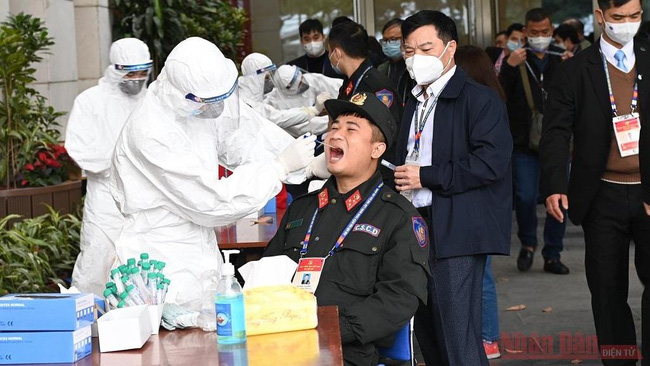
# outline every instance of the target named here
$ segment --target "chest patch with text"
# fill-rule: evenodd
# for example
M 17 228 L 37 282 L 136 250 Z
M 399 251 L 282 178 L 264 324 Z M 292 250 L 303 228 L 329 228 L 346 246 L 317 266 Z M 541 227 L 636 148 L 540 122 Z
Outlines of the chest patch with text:
M 353 229 L 353 232 L 363 232 L 368 234 L 374 237 L 378 237 L 381 231 L 382 230 L 374 226 L 373 225 L 360 223 L 361 224 L 356 224 Z

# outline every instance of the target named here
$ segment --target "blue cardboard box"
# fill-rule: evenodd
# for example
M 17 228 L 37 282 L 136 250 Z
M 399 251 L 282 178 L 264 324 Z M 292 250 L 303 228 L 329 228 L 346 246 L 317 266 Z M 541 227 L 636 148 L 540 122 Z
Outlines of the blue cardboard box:
M 93 294 L 86 293 L 70 294 L 61 294 L 49 293 L 47 294 L 11 294 L 0 298 L 0 332 L 8 331 L 12 332 L 21 331 L 73 331 L 94 323 L 94 299 Z
M 0 332 L 0 365 L 8 364 L 57 363 L 74 363 L 91 354 L 92 350 L 91 329 L 89 325 L 74 331 L 40 332 Z

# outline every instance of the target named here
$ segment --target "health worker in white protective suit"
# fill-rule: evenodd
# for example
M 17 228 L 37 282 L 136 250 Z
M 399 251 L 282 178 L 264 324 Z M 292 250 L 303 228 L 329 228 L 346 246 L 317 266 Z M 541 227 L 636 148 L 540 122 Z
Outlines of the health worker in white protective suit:
M 283 109 L 308 106 L 315 106 L 317 102 L 317 96 L 327 92 L 330 96 L 338 96 L 338 91 L 342 84 L 342 79 L 331 78 L 315 73 L 306 73 L 295 66 L 287 65 L 281 65 L 271 77 L 275 87 L 266 97 L 264 101 L 278 109 Z M 327 116 L 323 116 L 327 120 Z
M 92 292 L 98 295 L 102 295 L 111 265 L 115 257 L 114 242 L 117 238 L 124 222 L 124 218 L 118 209 L 110 193 L 109 185 L 111 158 L 119 133 L 131 112 L 146 94 L 146 85 L 152 65 L 149 49 L 146 44 L 136 38 L 126 38 L 116 41 L 111 45 L 109 57 L 111 62 L 97 85 L 86 90 L 76 98 L 67 124 L 65 146 L 69 154 L 84 171 L 87 178 L 87 191 L 85 200 L 81 233 L 80 252 L 75 264 L 72 276 L 72 284 L 83 292 Z
M 274 86 L 272 76 L 277 70 L 276 65 L 265 55 L 258 53 L 251 53 L 242 60 L 241 68 L 243 76 L 239 77 L 240 95 L 241 99 L 263 116 L 295 137 L 299 136 L 307 132 L 321 134 L 327 130 L 327 120 L 324 124 L 322 119 L 314 119 L 314 123 L 309 122 L 323 111 L 324 101 L 334 97 L 326 91 L 318 95 L 314 106 L 302 106 L 285 109 L 278 109 L 264 101 L 265 95 L 271 92 Z
M 200 309 L 202 293 L 201 277 L 213 271 L 219 272 L 222 262 L 213 228 L 231 223 L 262 208 L 268 200 L 277 194 L 289 173 L 302 170 L 313 160 L 314 136 L 293 139 L 278 127 L 264 120 L 271 128 L 264 127 L 258 114 L 242 103 L 240 108 L 237 83 L 237 70 L 233 62 L 225 57 L 215 45 L 201 38 L 194 37 L 182 41 L 171 51 L 157 80 L 151 84 L 147 95 L 130 116 L 118 140 L 113 159 L 114 178 L 110 190 L 127 220 L 115 246 L 122 264 L 129 258 L 137 258 L 141 252 L 149 252 L 150 258 L 166 262 L 164 273 L 172 281 L 165 301 L 193 309 Z M 284 147 L 280 154 L 267 159 L 254 157 L 267 141 L 276 141 Z M 235 170 L 229 178 L 218 179 L 219 163 Z M 243 128 L 255 128 L 256 123 L 260 129 L 237 134 Z M 261 134 L 269 134 L 261 139 L 255 137 Z

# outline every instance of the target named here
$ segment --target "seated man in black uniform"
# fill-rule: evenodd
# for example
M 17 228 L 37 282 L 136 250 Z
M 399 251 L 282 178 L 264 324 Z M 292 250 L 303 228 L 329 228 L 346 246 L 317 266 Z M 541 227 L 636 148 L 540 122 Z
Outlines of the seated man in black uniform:
M 404 326 L 415 313 L 420 303 L 426 301 L 429 245 L 426 222 L 408 200 L 383 184 L 377 168 L 382 154 L 394 141 L 395 123 L 387 108 L 371 93 L 360 93 L 347 100 L 330 100 L 325 102 L 325 107 L 333 121 L 325 142 L 328 170 L 333 174 L 321 190 L 296 198 L 286 212 L 275 236 L 267 246 L 264 256 L 286 255 L 298 263 L 302 257 L 312 260 L 326 258 L 318 282 L 312 274 L 311 281 L 319 305 L 338 305 L 344 361 L 346 365 L 377 365 L 376 346 L 391 347 L 396 332 Z

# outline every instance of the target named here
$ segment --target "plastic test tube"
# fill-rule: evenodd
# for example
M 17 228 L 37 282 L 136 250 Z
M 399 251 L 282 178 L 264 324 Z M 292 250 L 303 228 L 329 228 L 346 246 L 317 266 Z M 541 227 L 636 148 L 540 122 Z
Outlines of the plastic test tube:
M 121 280 L 120 271 L 118 270 L 114 270 L 110 273 L 112 274 L 115 286 L 116 289 L 118 293 L 124 292 L 125 288 Z
M 138 305 L 142 305 L 146 304 L 146 303 L 139 291 L 134 285 L 129 285 L 126 290 L 127 295 L 128 293 L 128 298 L 130 298 Z
M 104 292 L 104 296 L 105 298 L 108 302 L 111 309 L 117 308 L 117 307 L 119 303 L 118 299 L 113 295 L 113 293 L 112 289 L 106 289 Z
M 142 264 L 141 271 L 141 275 L 142 279 L 145 284 L 147 283 L 147 276 L 149 272 L 150 274 L 151 268 L 151 264 L 148 262 L 143 262 Z
M 163 295 L 164 289 L 165 288 L 164 284 L 159 284 L 157 285 L 156 294 L 156 303 L 158 304 L 162 304 L 164 303 L 164 299 Z
M 147 288 L 150 294 L 154 296 L 154 300 L 155 299 L 157 280 L 156 281 L 157 275 L 158 274 L 150 272 L 148 275 Z
M 131 279 L 128 274 L 121 276 L 121 281 L 123 284 L 125 289 L 128 285 L 132 285 L 134 284 L 132 280 Z
M 126 306 L 124 301 L 120 301 L 118 304 L 117 308 L 120 309 L 118 308 L 122 308 Z
M 124 292 L 120 294 L 120 299 L 124 302 L 126 306 L 135 306 L 137 305 L 131 297 L 128 296 L 130 295 L 126 292 Z
M 163 289 L 162 298 L 162 302 L 160 303 L 164 303 L 165 298 L 168 291 L 171 280 L 169 279 L 164 279 L 163 282 L 164 287 Z
M 132 268 L 131 271 L 131 280 L 137 289 L 145 303 L 149 304 L 153 304 L 152 294 L 149 293 L 147 288 L 143 281 L 138 268 Z
M 117 292 L 117 288 L 115 282 L 111 281 L 106 284 L 106 289 L 111 290 L 113 292 Z
M 165 262 L 159 261 L 158 261 L 155 266 L 155 272 L 160 273 L 162 272 L 166 264 Z
M 145 263 L 149 263 L 149 254 L 147 253 L 141 253 L 140 255 L 141 265 L 143 265 Z
M 130 268 L 135 268 L 136 266 L 136 262 L 135 258 L 129 258 L 127 261 L 127 266 Z

